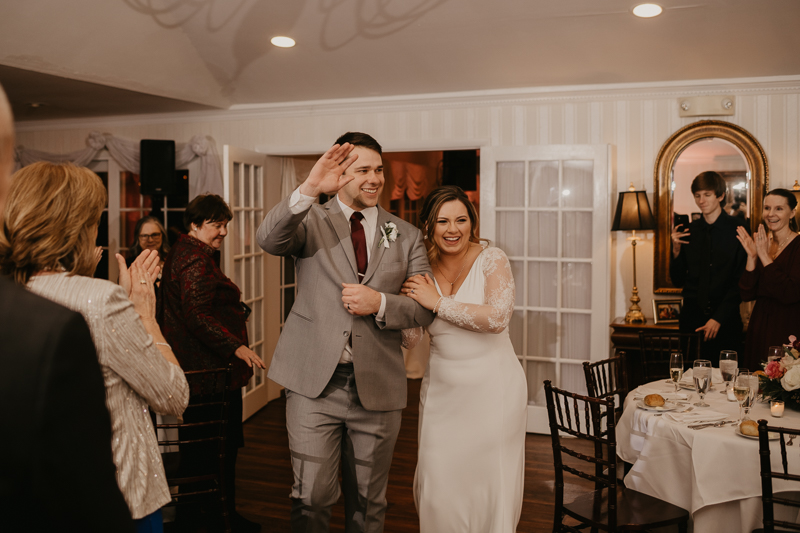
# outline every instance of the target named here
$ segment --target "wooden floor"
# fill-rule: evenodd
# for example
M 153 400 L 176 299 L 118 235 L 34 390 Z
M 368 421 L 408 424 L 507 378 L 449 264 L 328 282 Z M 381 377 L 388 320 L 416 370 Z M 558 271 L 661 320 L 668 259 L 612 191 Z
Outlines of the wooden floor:
M 264 533 L 289 533 L 289 496 L 292 480 L 285 419 L 285 400 L 281 398 L 270 403 L 246 422 L 244 426 L 246 446 L 240 450 L 237 466 L 237 509 L 248 518 L 262 524 Z M 418 520 L 413 500 L 412 488 L 417 456 L 417 433 L 420 380 L 408 380 L 408 406 L 405 410 L 390 473 L 387 495 L 388 507 L 385 523 L 385 533 L 410 533 L 419 531 Z M 537 532 L 552 531 L 553 495 L 553 466 L 550 436 L 528 434 L 526 438 L 526 466 L 524 500 L 518 532 Z M 331 531 L 343 532 L 343 509 L 340 501 L 333 511 Z

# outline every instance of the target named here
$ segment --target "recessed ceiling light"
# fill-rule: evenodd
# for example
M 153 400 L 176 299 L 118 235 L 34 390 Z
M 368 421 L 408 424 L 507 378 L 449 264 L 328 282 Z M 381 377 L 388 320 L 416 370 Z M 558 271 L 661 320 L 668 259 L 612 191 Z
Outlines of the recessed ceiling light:
M 276 36 L 271 39 L 271 43 L 278 47 L 287 48 L 294 47 L 296 43 L 294 39 L 284 36 Z
M 647 3 L 638 5 L 633 9 L 633 14 L 639 17 L 644 18 L 649 18 L 657 16 L 662 13 L 662 9 L 660 5 Z
M 43 106 L 44 104 L 36 102 L 31 102 L 33 103 L 29 103 L 28 106 L 35 109 Z

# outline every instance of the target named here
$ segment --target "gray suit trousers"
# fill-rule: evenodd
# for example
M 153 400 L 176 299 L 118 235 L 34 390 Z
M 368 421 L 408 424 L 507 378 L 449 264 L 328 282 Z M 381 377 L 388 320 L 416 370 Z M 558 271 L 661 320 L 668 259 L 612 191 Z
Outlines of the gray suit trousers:
M 331 508 L 337 501 L 341 493 L 338 481 L 340 458 L 342 466 L 342 486 L 345 496 L 345 532 L 350 533 L 383 533 L 388 475 L 401 421 L 402 410 L 386 411 L 368 411 L 360 403 L 352 364 L 340 364 L 322 394 L 316 398 L 309 398 L 287 389 L 287 425 L 292 464 L 295 480 L 291 494 L 292 502 L 291 521 L 293 533 L 328 533 Z

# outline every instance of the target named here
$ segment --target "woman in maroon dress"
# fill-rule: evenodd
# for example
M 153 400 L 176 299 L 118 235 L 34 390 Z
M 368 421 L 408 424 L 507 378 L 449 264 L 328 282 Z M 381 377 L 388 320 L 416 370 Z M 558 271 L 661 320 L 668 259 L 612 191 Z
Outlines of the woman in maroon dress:
M 756 301 L 748 327 L 744 357 L 740 358 L 740 367 L 745 367 L 752 371 L 761 370 L 761 362 L 766 360 L 768 347 L 787 343 L 790 335 L 800 336 L 800 239 L 796 239 L 798 230 L 795 218 L 797 200 L 793 193 L 784 189 L 776 189 L 768 193 L 764 200 L 763 219 L 768 231 L 761 225 L 755 235 L 755 239 L 751 238 L 743 227 L 738 228 L 738 238 L 747 253 L 747 261 L 745 271 L 739 283 L 742 301 Z
M 217 266 L 214 257 L 227 233 L 227 225 L 232 217 L 230 209 L 221 197 L 214 195 L 197 196 L 188 206 L 184 214 L 184 223 L 189 235 L 181 235 L 166 257 L 161 282 L 161 294 L 157 317 L 164 335 L 184 370 L 199 370 L 224 367 L 232 363 L 231 388 L 228 422 L 226 426 L 226 473 L 225 482 L 230 519 L 233 531 L 260 531 L 260 526 L 244 518 L 235 511 L 235 465 L 238 449 L 244 445 L 242 425 L 242 399 L 240 391 L 253 374 L 253 365 L 266 368 L 261 358 L 248 347 L 245 309 L 242 303 L 240 290 Z

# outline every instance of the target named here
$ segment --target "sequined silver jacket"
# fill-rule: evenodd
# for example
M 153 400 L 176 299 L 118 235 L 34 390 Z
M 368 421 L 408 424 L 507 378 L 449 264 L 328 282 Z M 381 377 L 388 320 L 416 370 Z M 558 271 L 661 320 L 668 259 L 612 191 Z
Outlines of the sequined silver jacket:
M 185 410 L 189 397 L 189 389 L 184 375 L 180 367 L 167 362 L 156 347 L 122 288 L 108 281 L 62 273 L 31 278 L 27 287 L 34 293 L 81 313 L 89 325 L 103 373 L 106 390 L 106 402 L 112 422 L 112 452 L 117 471 L 117 481 L 134 519 L 142 518 L 159 509 L 170 500 L 162 463 L 148 409 L 149 404 L 157 413 L 179 415 Z

